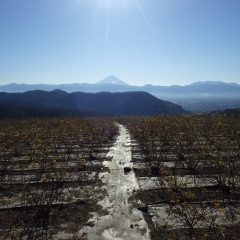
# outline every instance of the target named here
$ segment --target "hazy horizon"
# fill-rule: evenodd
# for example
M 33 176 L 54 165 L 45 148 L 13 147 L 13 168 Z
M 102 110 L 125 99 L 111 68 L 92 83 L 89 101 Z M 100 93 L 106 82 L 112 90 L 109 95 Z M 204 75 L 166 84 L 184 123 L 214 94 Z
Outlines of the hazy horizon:
M 240 14 L 240 2 L 236 0 L 151 0 L 44 0 L 40 1 L 24 0 L 1 0 L 0 5 L 0 84 L 18 83 L 43 84 L 94 83 L 110 75 L 114 75 L 131 85 L 143 85 L 147 84 L 160 85 L 186 85 L 200 81 L 219 81 L 240 83 Z
M 139 86 L 139 87 L 147 85 L 164 86 L 185 86 L 197 83 L 202 83 L 213 82 L 220 83 L 218 82 L 224 83 L 235 84 L 239 84 L 240 83 L 236 82 L 216 81 L 199 81 L 193 82 L 186 84 L 164 84 L 166 85 L 160 84 L 153 84 L 149 83 L 139 84 L 132 84 L 127 82 L 122 79 L 121 79 L 114 75 L 111 75 L 97 81 L 90 82 L 90 83 L 82 81 L 83 82 L 68 82 L 56 83 L 58 82 L 53 83 L 37 82 L 32 82 L 34 83 L 28 82 L 30 83 L 24 82 L 20 82 L 18 83 L 14 82 L 10 82 L 5 84 L 0 83 L 0 86 L 11 84 L 15 84 L 38 85 L 44 84 L 49 85 L 59 85 L 76 84 L 97 84 L 101 81 L 106 79 L 109 78 L 113 77 L 118 79 L 126 84 L 130 86 Z

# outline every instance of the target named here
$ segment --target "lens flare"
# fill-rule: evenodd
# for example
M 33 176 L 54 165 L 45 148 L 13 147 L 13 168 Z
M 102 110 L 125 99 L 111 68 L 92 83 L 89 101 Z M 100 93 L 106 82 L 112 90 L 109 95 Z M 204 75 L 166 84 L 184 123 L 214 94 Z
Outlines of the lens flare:
M 150 22 L 145 13 L 144 8 L 140 2 L 139 0 L 97 0 L 96 3 L 94 20 L 95 18 L 95 23 L 97 26 L 98 16 L 104 14 L 106 19 L 105 26 L 105 46 L 107 47 L 110 40 L 111 32 L 111 26 L 112 26 L 111 22 L 111 18 L 116 17 L 120 14 L 123 14 L 126 9 L 125 14 L 129 10 L 131 9 L 137 11 L 139 15 L 144 21 L 147 28 L 151 31 L 153 31 L 153 28 Z

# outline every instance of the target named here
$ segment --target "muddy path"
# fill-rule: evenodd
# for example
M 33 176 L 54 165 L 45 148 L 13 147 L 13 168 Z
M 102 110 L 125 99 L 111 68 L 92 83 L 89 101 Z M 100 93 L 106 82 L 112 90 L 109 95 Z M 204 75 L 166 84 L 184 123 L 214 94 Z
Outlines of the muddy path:
M 107 215 L 101 216 L 94 216 L 91 220 L 93 227 L 86 227 L 83 231 L 87 234 L 87 238 L 90 240 L 146 240 L 150 239 L 149 230 L 141 212 L 138 210 L 132 207 L 128 200 L 134 191 L 139 188 L 136 177 L 132 169 L 131 152 L 131 138 L 128 132 L 124 126 L 118 124 L 119 130 L 119 134 L 113 146 L 110 150 L 107 156 L 111 161 L 104 162 L 104 165 L 109 168 L 109 173 L 102 174 L 102 180 L 107 193 L 105 198 L 99 203 L 107 213 Z

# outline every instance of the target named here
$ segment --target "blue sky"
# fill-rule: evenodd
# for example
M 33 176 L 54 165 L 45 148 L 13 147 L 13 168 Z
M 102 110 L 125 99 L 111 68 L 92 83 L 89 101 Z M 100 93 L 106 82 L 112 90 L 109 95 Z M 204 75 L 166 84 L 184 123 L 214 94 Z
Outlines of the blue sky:
M 141 85 L 149 83 L 160 85 L 178 84 L 182 85 L 198 81 L 216 80 L 230 82 L 240 82 L 240 0 L 234 0 L 0 0 L 0 84 L 13 82 L 20 83 L 50 83 L 95 82 L 109 75 L 115 75 L 128 83 Z

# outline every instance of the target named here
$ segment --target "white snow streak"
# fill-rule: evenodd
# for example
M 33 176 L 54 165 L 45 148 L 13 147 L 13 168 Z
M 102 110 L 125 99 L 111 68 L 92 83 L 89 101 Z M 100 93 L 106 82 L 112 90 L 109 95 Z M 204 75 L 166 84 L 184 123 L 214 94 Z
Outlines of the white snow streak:
M 138 210 L 133 208 L 128 204 L 128 200 L 134 190 L 140 189 L 139 188 L 136 177 L 133 171 L 131 171 L 124 175 L 124 167 L 130 167 L 132 170 L 131 153 L 131 139 L 129 134 L 124 126 L 118 124 L 119 130 L 119 135 L 114 145 L 110 150 L 107 156 L 113 160 L 104 162 L 104 165 L 109 168 L 110 172 L 101 176 L 107 190 L 107 195 L 103 201 L 98 203 L 102 205 L 103 209 L 108 211 L 108 215 L 102 216 L 95 216 L 90 220 L 95 225 L 92 227 L 85 227 L 80 234 L 84 232 L 87 233 L 88 240 L 150 240 L 149 230 L 141 212 Z

